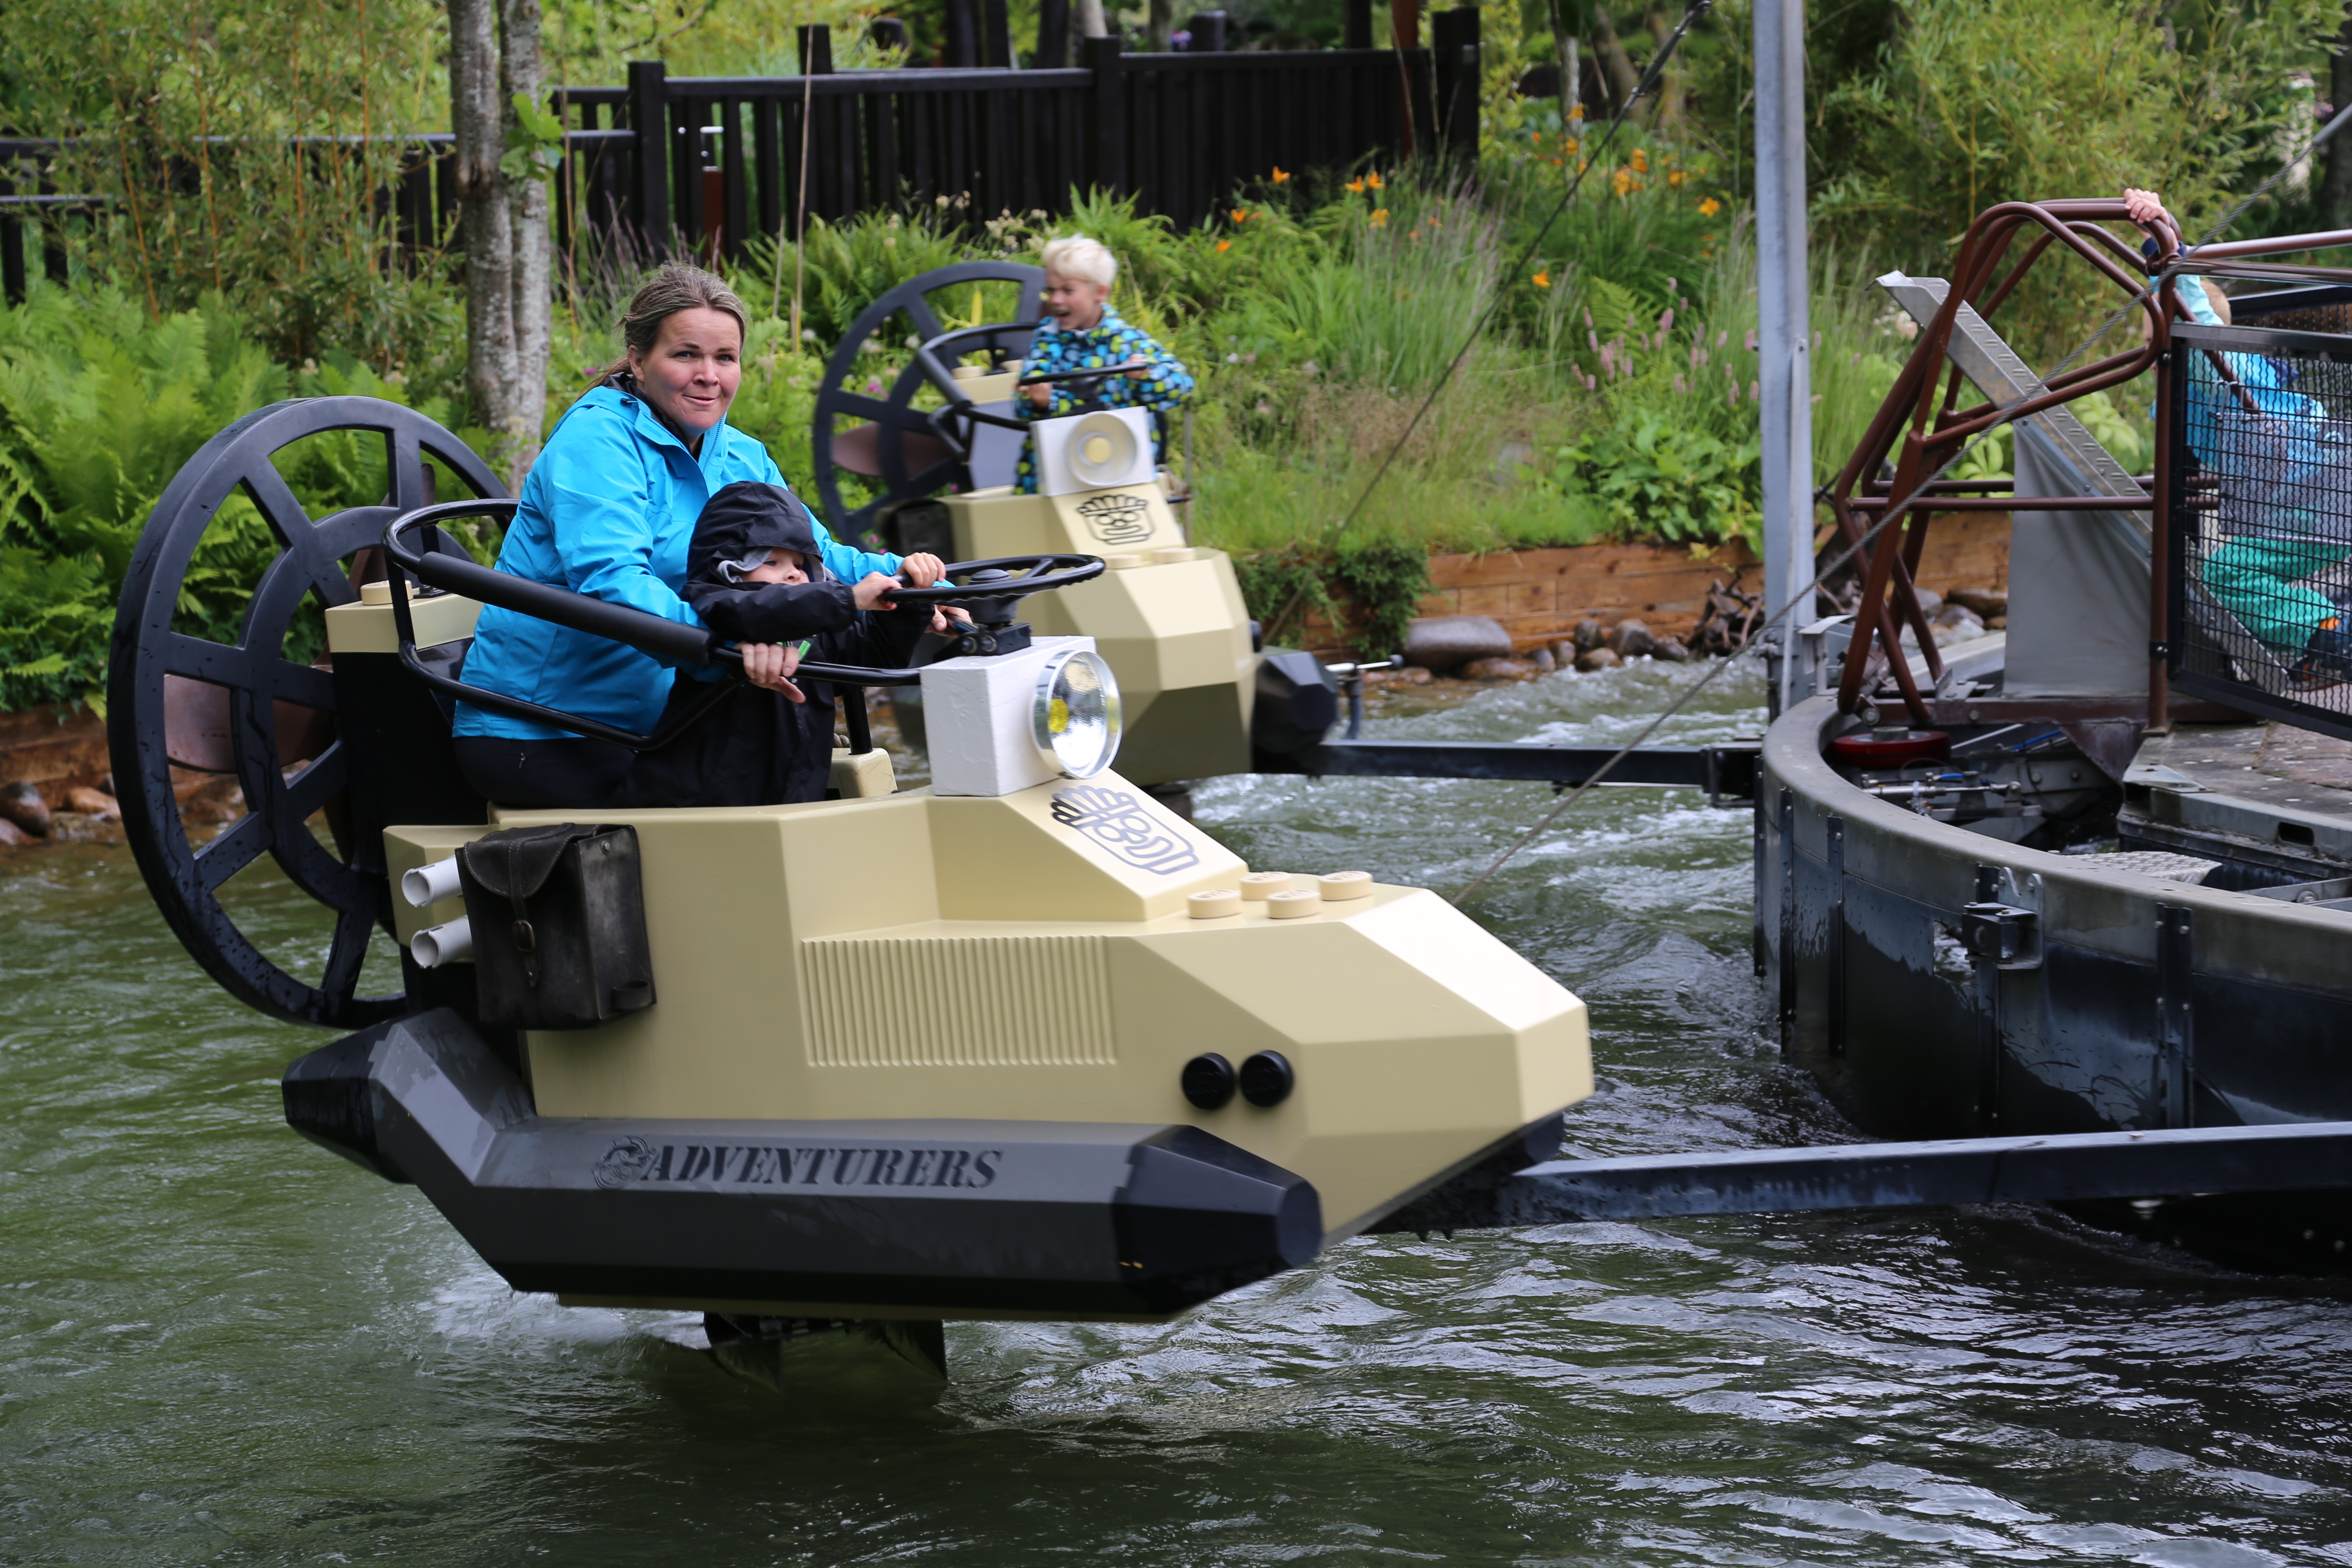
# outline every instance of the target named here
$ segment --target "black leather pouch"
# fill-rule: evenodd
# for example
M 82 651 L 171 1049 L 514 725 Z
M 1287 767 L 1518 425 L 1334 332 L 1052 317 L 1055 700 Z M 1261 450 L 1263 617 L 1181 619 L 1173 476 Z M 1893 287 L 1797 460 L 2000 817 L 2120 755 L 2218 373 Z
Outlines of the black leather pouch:
M 480 1017 L 484 1024 L 540 1030 L 583 1029 L 651 1005 L 655 1000 L 643 899 L 638 841 L 633 827 L 563 824 L 501 830 L 467 844 L 458 854 L 461 884 L 475 949 Z

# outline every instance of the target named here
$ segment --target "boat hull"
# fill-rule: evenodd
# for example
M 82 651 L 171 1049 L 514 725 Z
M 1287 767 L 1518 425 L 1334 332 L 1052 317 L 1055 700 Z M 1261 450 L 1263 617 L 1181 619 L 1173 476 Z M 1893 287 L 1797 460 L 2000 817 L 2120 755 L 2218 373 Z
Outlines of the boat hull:
M 1845 1114 L 1875 1137 L 1924 1139 L 2323 1121 L 2352 1118 L 2352 918 L 2327 910 L 2100 867 L 2100 858 L 2034 850 L 1923 816 L 1861 790 L 1823 759 L 1824 742 L 1838 715 L 1827 697 L 1794 707 L 1768 731 L 1757 800 L 1757 962 L 1788 1058 L 1807 1068 Z M 2228 1200 L 2152 1194 L 2165 1203 L 2110 1206 L 2098 1215 L 2246 1267 L 2338 1269 L 2352 1235 L 2352 1205 L 2339 1193 Z

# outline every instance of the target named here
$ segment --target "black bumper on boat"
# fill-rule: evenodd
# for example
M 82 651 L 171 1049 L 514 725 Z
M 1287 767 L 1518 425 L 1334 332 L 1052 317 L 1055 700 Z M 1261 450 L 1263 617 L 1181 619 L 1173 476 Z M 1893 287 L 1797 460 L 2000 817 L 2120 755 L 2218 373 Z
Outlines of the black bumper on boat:
M 1313 1259 L 1322 1237 L 1318 1194 L 1306 1180 L 1192 1126 L 957 1121 L 725 1121 L 539 1118 L 523 1087 L 460 1016 L 444 1008 L 377 1026 L 299 1058 L 283 1080 L 287 1121 L 299 1131 L 390 1180 L 415 1183 L 476 1249 L 515 1289 L 573 1296 L 700 1303 L 793 1303 L 851 1318 L 880 1309 L 896 1314 L 1162 1316 Z

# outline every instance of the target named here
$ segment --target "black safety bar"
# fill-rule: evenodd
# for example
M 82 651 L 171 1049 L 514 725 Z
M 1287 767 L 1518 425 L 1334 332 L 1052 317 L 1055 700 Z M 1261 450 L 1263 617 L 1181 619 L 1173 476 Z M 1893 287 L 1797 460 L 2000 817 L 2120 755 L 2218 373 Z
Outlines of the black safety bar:
M 388 574 L 401 661 L 409 671 L 436 689 L 481 708 L 644 752 L 660 750 L 700 720 L 742 681 L 741 654 L 710 631 L 479 565 L 468 557 L 411 548 L 403 534 L 467 516 L 509 520 L 519 503 L 513 499 L 478 499 L 432 505 L 398 516 L 386 526 L 383 549 L 400 570 Z M 701 700 L 649 734 L 641 734 L 463 681 L 430 668 L 418 655 L 404 573 L 425 585 L 619 643 L 675 665 L 730 665 Z M 848 687 L 915 684 L 920 680 L 919 668 L 883 669 L 807 662 L 795 673 Z M 844 705 L 859 710 L 848 724 L 854 741 L 864 728 L 862 701 Z

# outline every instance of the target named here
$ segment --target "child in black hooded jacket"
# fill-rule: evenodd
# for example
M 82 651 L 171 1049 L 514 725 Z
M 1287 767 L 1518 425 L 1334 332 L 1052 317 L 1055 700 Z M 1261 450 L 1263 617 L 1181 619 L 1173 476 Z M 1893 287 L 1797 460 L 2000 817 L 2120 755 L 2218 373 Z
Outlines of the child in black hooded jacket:
M 801 658 L 796 646 L 807 638 L 806 658 L 817 661 L 898 668 L 906 664 L 920 634 L 944 619 L 923 606 L 895 607 L 888 595 L 903 584 L 877 573 L 852 586 L 827 573 L 804 505 L 782 485 L 742 480 L 714 494 L 697 523 L 683 595 L 714 633 L 745 647 L 747 668 L 782 671 L 773 688 L 743 684 L 667 747 L 639 754 L 614 799 L 615 805 L 646 806 L 730 806 L 814 801 L 825 795 L 833 747 L 835 697 L 828 683 L 789 679 Z M 707 678 L 682 670 L 671 689 L 664 721 L 708 696 Z

